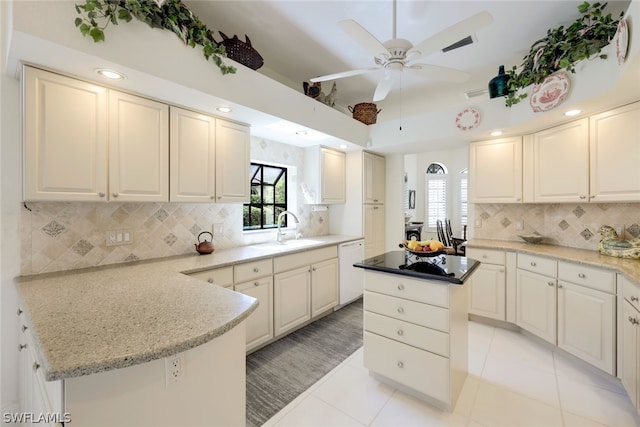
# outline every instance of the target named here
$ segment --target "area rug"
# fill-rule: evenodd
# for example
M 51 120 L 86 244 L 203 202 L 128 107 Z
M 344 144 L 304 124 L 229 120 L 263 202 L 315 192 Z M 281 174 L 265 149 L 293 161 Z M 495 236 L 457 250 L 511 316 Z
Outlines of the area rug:
M 350 355 L 362 346 L 363 328 L 362 298 L 335 312 L 247 356 L 246 363 L 247 376 L 246 391 L 246 426 L 251 427 L 260 426 L 303 392 L 342 362 Z

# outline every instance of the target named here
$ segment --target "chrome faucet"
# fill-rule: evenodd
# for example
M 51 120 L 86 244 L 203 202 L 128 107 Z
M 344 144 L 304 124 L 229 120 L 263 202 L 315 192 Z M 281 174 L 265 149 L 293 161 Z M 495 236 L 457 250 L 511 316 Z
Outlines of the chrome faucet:
M 278 226 L 276 240 L 279 243 L 284 243 L 283 238 L 285 235 L 285 233 L 281 231 L 281 229 L 282 221 L 285 215 L 288 214 L 292 216 L 296 224 L 299 224 L 299 221 L 297 217 L 293 212 L 289 211 L 283 211 L 278 215 L 277 220 L 277 228 Z M 301 235 L 299 232 L 296 236 L 296 239 L 300 237 Z

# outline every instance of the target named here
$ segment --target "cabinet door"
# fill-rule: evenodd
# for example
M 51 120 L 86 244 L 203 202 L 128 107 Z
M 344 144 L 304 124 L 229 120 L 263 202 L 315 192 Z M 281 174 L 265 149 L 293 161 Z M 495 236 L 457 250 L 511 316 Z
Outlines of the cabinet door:
M 250 168 L 250 129 L 246 126 L 217 119 L 216 124 L 216 159 L 215 163 L 216 189 L 216 201 L 222 203 L 242 203 L 249 202 L 250 192 L 249 174 Z
M 24 200 L 106 201 L 107 183 L 107 89 L 98 86 L 25 66 L 23 75 L 24 93 Z
M 213 202 L 215 198 L 215 140 L 216 134 L 215 121 L 213 117 L 174 107 L 170 107 L 170 200 L 174 202 Z
M 610 374 L 615 376 L 614 361 L 614 344 L 615 326 L 614 317 L 615 295 L 587 288 L 567 282 L 558 281 L 558 347 L 563 349 Z
M 514 137 L 487 141 L 477 142 L 470 144 L 469 183 L 469 189 L 470 203 L 519 203 L 522 199 L 522 137 Z
M 310 311 L 310 268 L 308 266 L 285 272 L 274 275 L 274 333 L 277 336 L 305 322 L 311 318 Z
M 168 141 L 169 124 L 168 105 L 143 98 L 115 91 L 109 91 L 109 172 L 110 200 L 117 201 L 167 202 L 169 198 L 168 189 L 169 148 Z
M 590 117 L 590 194 L 593 201 L 640 201 L 640 103 L 636 103 Z
M 385 161 L 384 157 L 365 152 L 363 155 L 363 203 L 384 203 L 385 197 Z
M 638 368 L 639 364 L 638 341 L 638 321 L 640 321 L 640 315 L 627 300 L 623 300 L 622 305 L 622 329 L 620 333 L 622 334 L 622 352 L 621 381 L 633 404 L 637 407 L 640 402 L 638 402 L 638 391 L 640 377 Z
M 346 155 L 342 152 L 322 148 L 320 152 L 321 170 L 321 203 L 333 204 L 338 203 L 344 203 L 346 198 Z
M 268 277 L 242 284 L 238 284 L 234 286 L 235 291 L 254 297 L 259 300 L 259 306 L 248 318 L 246 322 L 246 345 L 248 351 L 272 339 L 273 337 L 273 281 L 272 277 Z
M 542 275 L 519 269 L 517 269 L 516 276 L 516 324 L 522 328 L 556 345 L 556 296 L 555 279 Z
M 384 233 L 385 221 L 384 206 L 378 205 L 363 205 L 365 249 L 365 258 L 369 258 L 383 253 L 385 249 L 385 242 Z
M 469 313 L 500 320 L 506 320 L 505 316 L 506 312 L 505 299 L 505 267 L 500 265 L 482 264 L 480 266 L 472 276 L 470 280 Z
M 589 193 L 589 142 L 588 119 L 584 119 L 535 133 L 533 139 L 533 180 L 534 202 L 573 202 L 586 201 Z M 525 158 L 525 162 L 530 160 Z
M 311 316 L 314 317 L 334 307 L 338 302 L 338 259 L 331 259 L 311 266 Z

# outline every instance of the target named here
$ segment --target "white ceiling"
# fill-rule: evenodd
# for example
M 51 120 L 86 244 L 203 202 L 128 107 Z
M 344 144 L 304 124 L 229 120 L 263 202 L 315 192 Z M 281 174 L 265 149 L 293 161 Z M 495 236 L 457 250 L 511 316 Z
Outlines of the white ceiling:
M 249 36 L 253 46 L 264 58 L 265 65 L 257 71 L 302 92 L 302 82 L 316 76 L 374 66 L 373 58 L 338 26 L 337 22 L 344 19 L 354 19 L 382 42 L 392 38 L 393 30 L 393 2 L 389 0 L 348 1 L 314 1 L 304 0 L 282 1 L 216 1 L 186 0 L 185 4 L 211 29 L 223 32 L 230 37 L 237 34 L 243 41 L 245 35 Z M 482 11 L 488 11 L 493 17 L 493 23 L 473 35 L 477 43 L 446 53 L 439 52 L 423 58 L 420 62 L 455 68 L 471 74 L 471 78 L 465 83 L 447 83 L 420 78 L 405 71 L 386 99 L 377 103 L 381 111 L 378 122 L 390 119 L 397 114 L 410 115 L 416 111 L 400 111 L 401 106 L 416 110 L 428 111 L 441 108 L 444 102 L 453 105 L 468 102 L 463 92 L 486 88 L 488 81 L 497 74 L 498 66 L 504 64 L 507 69 L 520 63 L 534 41 L 544 36 L 547 29 L 570 23 L 580 16 L 577 7 L 584 0 L 538 1 L 521 0 L 501 1 L 429 1 L 399 0 L 397 4 L 397 36 L 416 44 L 453 24 Z M 371 102 L 379 73 L 336 80 L 338 89 L 337 106 L 346 113 L 346 107 L 361 102 Z M 627 10 L 630 1 L 610 1 L 607 9 L 616 18 L 621 10 Z M 323 90 L 329 91 L 332 81 L 323 84 Z

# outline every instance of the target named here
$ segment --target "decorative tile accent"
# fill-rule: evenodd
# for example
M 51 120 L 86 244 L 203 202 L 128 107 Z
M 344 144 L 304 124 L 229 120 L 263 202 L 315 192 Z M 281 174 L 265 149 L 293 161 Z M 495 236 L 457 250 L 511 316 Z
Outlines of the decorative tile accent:
M 580 233 L 580 234 L 585 240 L 589 240 L 593 237 L 593 233 L 587 228 Z
M 139 259 L 135 254 L 131 253 L 124 259 L 124 262 L 130 262 L 139 261 Z
M 565 220 L 562 220 L 558 225 L 563 231 L 570 227 L 569 223 Z
M 169 233 L 169 234 L 165 236 L 164 241 L 167 245 L 172 246 L 174 245 L 177 240 L 177 238 L 173 233 Z
M 126 220 L 129 216 L 130 214 L 122 207 L 120 207 L 114 211 L 111 215 L 111 218 L 119 224 Z
M 490 218 L 490 216 L 487 212 L 483 211 L 481 215 L 480 215 L 483 220 L 486 220 Z
M 501 222 L 502 226 L 506 228 L 507 227 L 511 224 L 511 221 L 507 218 L 506 217 L 501 220 Z
M 193 225 L 189 230 L 191 233 L 192 234 L 197 237 L 198 234 L 200 233 L 201 229 L 198 225 L 199 224 L 194 223 Z
M 586 212 L 581 206 L 577 206 L 572 212 L 578 218 L 582 217 Z
M 160 221 L 161 222 L 165 221 L 169 215 L 165 209 L 161 208 L 154 213 L 154 217 Z
M 635 238 L 639 237 L 640 235 L 640 224 L 639 226 L 636 222 L 626 229 L 626 230 L 629 234 Z
M 76 244 L 72 246 L 72 250 L 74 251 L 78 254 L 82 256 L 84 256 L 95 247 L 89 242 L 83 239 L 79 240 Z
M 41 228 L 45 233 L 54 238 L 56 237 L 65 231 L 65 227 L 54 220 L 52 220 L 47 224 L 43 227 Z

